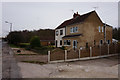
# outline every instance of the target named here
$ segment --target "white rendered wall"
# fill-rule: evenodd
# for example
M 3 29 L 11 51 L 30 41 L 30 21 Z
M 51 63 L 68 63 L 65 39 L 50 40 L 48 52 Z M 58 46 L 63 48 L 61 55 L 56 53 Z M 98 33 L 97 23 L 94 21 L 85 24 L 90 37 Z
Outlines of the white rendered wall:
M 55 32 L 55 46 L 56 44 L 56 39 L 57 41 L 57 47 L 62 47 L 62 45 L 60 45 L 60 40 L 62 40 L 62 37 L 65 36 L 65 28 L 59 28 L 61 29 L 56 29 Z M 63 30 L 63 35 L 60 35 L 60 30 Z M 58 36 L 56 36 L 56 31 L 58 31 Z

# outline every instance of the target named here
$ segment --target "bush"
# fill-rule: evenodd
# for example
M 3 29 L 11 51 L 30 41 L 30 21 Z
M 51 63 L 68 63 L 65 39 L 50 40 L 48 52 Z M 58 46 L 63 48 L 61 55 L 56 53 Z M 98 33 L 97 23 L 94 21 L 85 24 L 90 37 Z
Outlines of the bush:
M 61 47 L 60 48 L 60 49 L 65 50 L 67 49 L 65 48 L 67 47 L 63 46 Z
M 35 37 L 32 37 L 30 41 L 30 45 L 32 48 L 36 47 L 40 47 L 41 46 L 39 37 L 37 36 L 33 36 Z

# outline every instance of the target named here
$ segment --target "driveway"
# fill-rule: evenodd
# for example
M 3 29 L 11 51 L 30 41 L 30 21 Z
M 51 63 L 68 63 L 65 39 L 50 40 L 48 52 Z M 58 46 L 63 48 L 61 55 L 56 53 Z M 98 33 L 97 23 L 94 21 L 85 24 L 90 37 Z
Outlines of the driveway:
M 62 63 L 46 64 L 41 65 L 37 64 L 27 63 L 19 62 L 18 65 L 21 69 L 22 77 L 25 78 L 118 78 L 118 60 L 116 56 L 114 57 L 104 58 L 92 60 L 82 61 L 70 62 Z

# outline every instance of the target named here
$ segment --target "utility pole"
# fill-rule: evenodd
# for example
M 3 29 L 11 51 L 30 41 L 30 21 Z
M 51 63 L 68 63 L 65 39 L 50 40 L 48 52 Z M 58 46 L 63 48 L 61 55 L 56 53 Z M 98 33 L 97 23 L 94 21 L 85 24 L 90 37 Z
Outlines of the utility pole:
M 11 23 L 7 21 L 4 22 L 10 24 L 10 32 L 12 32 L 12 23 Z

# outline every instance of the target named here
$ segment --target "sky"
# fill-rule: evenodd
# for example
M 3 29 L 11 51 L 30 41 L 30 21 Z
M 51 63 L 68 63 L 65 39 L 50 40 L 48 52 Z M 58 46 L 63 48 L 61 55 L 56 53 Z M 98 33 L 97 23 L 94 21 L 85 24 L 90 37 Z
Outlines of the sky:
M 47 29 L 54 29 L 58 26 L 64 21 L 69 19 L 73 17 L 73 13 L 79 11 L 77 12 L 81 15 L 89 12 L 95 10 L 93 7 L 99 7 L 96 10 L 96 11 L 103 22 L 107 22 L 106 23 L 113 26 L 114 27 L 118 27 L 118 3 L 116 2 L 2 2 L 2 36 L 6 36 L 9 33 L 10 29 L 10 24 L 4 22 L 7 21 L 13 24 L 12 29 L 12 31 L 18 30 L 16 31 L 23 30 L 30 30 Z M 1 37 L 1 32 L 0 35 Z

